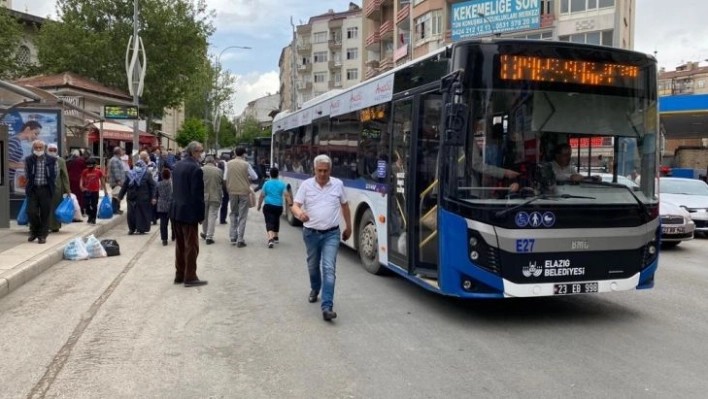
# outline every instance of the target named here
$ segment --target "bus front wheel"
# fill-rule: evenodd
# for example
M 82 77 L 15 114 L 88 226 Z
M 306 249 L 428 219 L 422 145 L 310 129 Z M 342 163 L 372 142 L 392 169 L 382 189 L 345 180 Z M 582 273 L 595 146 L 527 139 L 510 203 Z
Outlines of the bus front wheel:
M 384 272 L 379 262 L 378 251 L 378 240 L 376 224 L 371 210 L 367 210 L 363 215 L 360 221 L 358 231 L 358 239 L 357 248 L 359 256 L 365 269 L 372 274 L 380 274 Z

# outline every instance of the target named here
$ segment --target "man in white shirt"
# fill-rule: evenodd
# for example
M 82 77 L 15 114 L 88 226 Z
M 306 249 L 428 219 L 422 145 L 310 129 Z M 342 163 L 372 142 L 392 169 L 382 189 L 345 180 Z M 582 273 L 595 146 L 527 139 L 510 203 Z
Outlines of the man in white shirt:
M 292 208 L 292 214 L 304 223 L 303 236 L 307 251 L 307 260 L 310 279 L 311 291 L 308 300 L 311 304 L 316 302 L 321 288 L 322 300 L 321 307 L 324 321 L 330 321 L 338 316 L 332 309 L 335 283 L 336 259 L 340 241 L 340 223 L 343 215 L 346 228 L 341 233 L 341 239 L 347 241 L 351 235 L 351 216 L 342 181 L 330 176 L 332 165 L 331 159 L 326 155 L 319 155 L 313 160 L 315 176 L 304 181 L 296 193 Z
M 551 163 L 552 170 L 556 181 L 567 181 L 578 182 L 583 180 L 583 176 L 577 173 L 574 167 L 570 163 L 572 150 L 569 144 L 564 143 L 556 146 L 554 150 L 554 159 Z

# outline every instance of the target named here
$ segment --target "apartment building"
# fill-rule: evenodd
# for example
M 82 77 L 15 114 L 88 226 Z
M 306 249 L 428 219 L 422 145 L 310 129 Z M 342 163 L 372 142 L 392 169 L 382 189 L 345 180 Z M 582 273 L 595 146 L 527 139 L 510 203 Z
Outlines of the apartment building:
M 293 110 L 297 100 L 296 96 L 294 75 L 295 67 L 295 60 L 293 50 L 293 44 L 283 47 L 279 60 L 280 97 L 279 110 Z
M 634 45 L 635 0 L 530 0 L 514 1 L 510 10 L 499 10 L 497 1 L 489 0 L 365 0 L 363 5 L 364 13 L 364 32 L 366 52 L 365 75 L 367 79 L 408 61 L 425 55 L 451 42 L 464 39 L 495 36 L 514 38 L 554 40 L 604 45 L 632 49 Z M 478 10 L 487 10 L 488 15 Z M 511 19 L 516 23 L 508 23 Z
M 327 13 L 310 18 L 307 24 L 297 26 L 295 34 L 296 62 L 295 80 L 296 98 L 295 109 L 300 108 L 304 102 L 308 101 L 333 89 L 341 89 L 350 87 L 363 80 L 362 71 L 363 65 L 362 42 L 362 9 L 357 5 L 351 2 L 348 10 L 343 12 L 335 12 L 331 9 Z

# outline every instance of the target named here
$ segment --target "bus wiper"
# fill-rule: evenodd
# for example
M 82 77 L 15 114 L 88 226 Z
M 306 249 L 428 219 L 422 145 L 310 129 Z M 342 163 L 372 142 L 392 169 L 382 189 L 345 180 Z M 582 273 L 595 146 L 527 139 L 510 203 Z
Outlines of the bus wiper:
M 530 198 L 523 202 L 512 207 L 496 212 L 495 217 L 500 218 L 515 210 L 523 207 L 530 204 L 535 201 L 541 199 L 571 199 L 569 198 L 578 199 L 595 199 L 595 197 L 585 196 L 580 196 L 568 194 L 555 194 L 551 195 L 547 194 L 541 194 Z
M 580 184 L 585 184 L 605 186 L 612 187 L 617 187 L 626 189 L 632 196 L 639 205 L 646 218 L 647 222 L 651 217 L 651 213 L 645 203 L 641 201 L 632 188 L 624 184 L 611 182 L 603 182 L 605 181 L 599 182 L 584 181 Z

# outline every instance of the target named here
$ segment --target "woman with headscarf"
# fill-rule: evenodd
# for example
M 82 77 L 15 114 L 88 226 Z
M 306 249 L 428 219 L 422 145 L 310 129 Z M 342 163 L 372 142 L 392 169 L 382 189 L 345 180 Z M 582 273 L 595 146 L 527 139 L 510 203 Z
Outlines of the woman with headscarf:
M 118 195 L 118 199 L 121 200 L 126 196 L 128 207 L 128 219 L 129 235 L 137 233 L 141 235 L 150 231 L 152 216 L 152 205 L 156 203 L 155 196 L 156 185 L 152 175 L 148 173 L 147 166 L 142 160 L 138 160 L 135 164 L 132 170 L 128 173 L 124 183 Z

